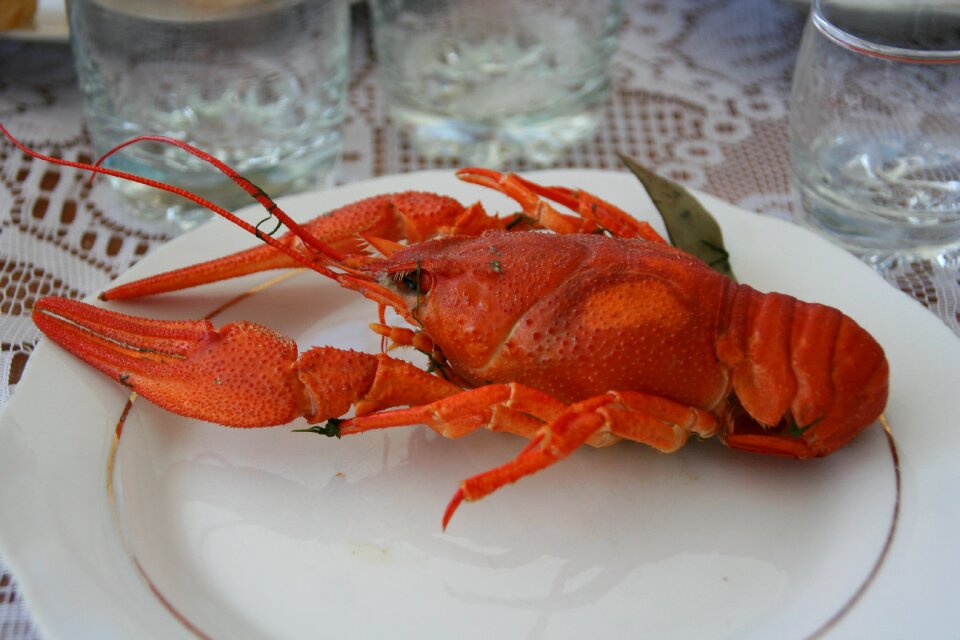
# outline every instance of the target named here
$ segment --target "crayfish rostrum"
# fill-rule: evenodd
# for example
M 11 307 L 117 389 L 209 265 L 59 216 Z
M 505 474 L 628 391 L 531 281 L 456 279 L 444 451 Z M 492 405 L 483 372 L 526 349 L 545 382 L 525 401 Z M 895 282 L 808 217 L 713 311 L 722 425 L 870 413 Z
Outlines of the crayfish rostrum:
M 232 323 L 217 329 L 207 320 L 164 322 L 122 315 L 74 301 L 47 297 L 36 304 L 33 319 L 44 333 L 66 349 L 158 405 L 182 415 L 236 427 L 261 427 L 288 423 L 302 416 L 318 425 L 308 430 L 337 436 L 423 423 L 445 436 L 457 437 L 480 428 L 513 432 L 531 441 L 514 460 L 461 482 L 443 518 L 444 527 L 462 500 L 475 500 L 558 461 L 583 444 L 605 446 L 627 438 L 669 453 L 682 446 L 690 434 L 718 437 L 731 448 L 802 458 L 827 455 L 843 446 L 876 420 L 887 402 L 888 366 L 882 348 L 865 330 L 836 309 L 740 285 L 663 241 L 651 227 L 588 193 L 559 187 L 544 187 L 514 175 L 479 169 L 461 169 L 460 178 L 502 191 L 520 204 L 521 214 L 492 217 L 478 204 L 466 208 L 449 198 L 420 192 L 384 195 L 338 209 L 301 226 L 293 222 L 257 187 L 218 164 L 291 230 L 275 239 L 209 203 L 202 202 L 260 237 L 267 244 L 223 258 L 124 285 L 101 294 L 107 300 L 166 292 L 260 270 L 304 265 L 378 303 L 382 313 L 372 328 L 390 345 L 413 347 L 429 355 L 432 373 L 390 356 L 320 346 L 300 354 L 291 340 L 255 323 Z M 384 309 L 392 308 L 409 326 L 386 326 Z M 566 206 L 573 214 L 559 212 L 550 201 Z M 97 172 L 118 174 L 97 166 L 80 166 Z M 179 143 L 185 150 L 209 159 L 204 153 Z

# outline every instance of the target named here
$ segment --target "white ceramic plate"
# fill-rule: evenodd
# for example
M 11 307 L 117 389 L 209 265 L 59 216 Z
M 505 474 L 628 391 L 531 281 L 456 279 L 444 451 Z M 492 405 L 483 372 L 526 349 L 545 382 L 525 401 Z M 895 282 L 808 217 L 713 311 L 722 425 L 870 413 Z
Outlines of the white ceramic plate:
M 889 417 L 900 462 L 879 424 L 831 458 L 803 463 L 733 452 L 714 442 L 692 442 L 680 453 L 665 456 L 638 445 L 579 451 L 566 461 L 478 503 L 463 505 L 445 534 L 440 529 L 442 510 L 460 479 L 510 459 L 524 444 L 513 436 L 483 432 L 450 442 L 419 426 L 334 440 L 280 429 L 233 431 L 168 415 L 139 399 L 127 418 L 112 477 L 108 473 L 116 425 L 127 400 L 125 390 L 43 341 L 0 422 L 0 545 L 42 630 L 49 638 L 271 637 L 573 638 L 594 637 L 803 638 L 822 633 L 831 637 L 938 637 L 960 626 L 954 583 L 960 564 L 953 548 L 960 525 L 956 396 L 960 343 L 935 317 L 843 252 L 800 228 L 748 213 L 703 196 L 723 226 L 736 273 L 761 290 L 774 289 L 841 307 L 877 336 L 887 350 L 892 371 Z M 376 351 L 379 341 L 364 326 L 376 318 L 373 306 L 310 273 L 302 273 L 242 300 L 217 317 L 218 323 L 242 317 L 273 325 L 305 345 L 328 343 Z M 441 172 L 396 176 L 283 200 L 285 208 L 303 218 L 374 193 L 416 188 L 448 193 L 466 202 L 482 198 L 492 210 L 514 211 L 506 199 Z M 249 238 L 215 221 L 162 247 L 120 279 L 129 280 L 252 244 Z M 261 275 L 111 308 L 161 317 L 200 317 L 270 276 Z M 582 186 L 636 213 L 653 211 L 637 182 L 625 173 L 554 171 L 533 175 L 542 182 Z
M 29 24 L 16 29 L 0 30 L 0 39 L 12 39 L 42 42 L 67 42 L 69 38 L 69 29 L 64 0 L 39 0 L 33 21 Z

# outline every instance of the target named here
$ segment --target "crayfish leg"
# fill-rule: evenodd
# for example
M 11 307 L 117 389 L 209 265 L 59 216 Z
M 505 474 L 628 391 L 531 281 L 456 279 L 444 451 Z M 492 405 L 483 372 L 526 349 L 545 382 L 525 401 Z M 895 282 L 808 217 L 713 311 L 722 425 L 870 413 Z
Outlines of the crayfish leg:
M 525 449 L 515 458 L 505 464 L 467 479 L 461 485 L 448 506 L 444 516 L 444 529 L 461 501 L 476 501 L 504 486 L 552 465 L 566 457 L 582 445 L 604 446 L 625 439 L 642 443 L 664 452 L 672 452 L 682 447 L 692 432 L 706 438 L 716 434 L 720 425 L 719 420 L 711 413 L 657 396 L 636 392 L 609 392 L 570 406 L 560 415 L 540 429 Z
M 588 192 L 562 187 L 543 186 L 512 173 L 504 174 L 491 169 L 477 168 L 464 168 L 456 172 L 460 179 L 496 190 L 513 199 L 520 205 L 525 215 L 541 227 L 560 233 L 592 233 L 605 230 L 618 237 L 632 238 L 636 237 L 663 244 L 669 244 L 647 222 L 638 220 L 614 205 Z M 571 216 L 558 212 L 548 201 L 557 202 L 579 215 Z
M 591 220 L 617 237 L 631 238 L 636 237 L 663 244 L 669 244 L 649 223 L 637 219 L 611 203 L 585 191 L 556 186 L 544 186 L 517 175 L 517 181 L 541 197 L 557 202 L 578 213 L 585 219 Z
M 372 430 L 420 424 L 425 424 L 445 437 L 452 438 L 461 437 L 481 428 L 514 433 L 526 437 L 531 437 L 544 424 L 563 411 L 564 405 L 559 400 L 525 385 L 512 383 L 488 385 L 467 390 L 427 404 L 369 414 L 346 420 L 340 426 L 341 436 Z
M 340 426 L 340 436 L 371 430 L 424 423 L 445 437 L 460 437 L 481 428 L 514 433 L 530 439 L 528 446 L 514 459 L 500 466 L 464 480 L 445 511 L 443 523 L 444 528 L 461 502 L 477 500 L 509 484 L 558 462 L 584 444 L 601 447 L 626 439 L 644 443 L 660 451 L 671 452 L 681 448 L 691 432 L 706 438 L 715 435 L 720 425 L 718 418 L 709 412 L 657 396 L 636 392 L 610 392 L 570 405 L 531 387 L 516 383 L 488 385 L 464 391 L 425 405 L 376 413 L 344 421 Z

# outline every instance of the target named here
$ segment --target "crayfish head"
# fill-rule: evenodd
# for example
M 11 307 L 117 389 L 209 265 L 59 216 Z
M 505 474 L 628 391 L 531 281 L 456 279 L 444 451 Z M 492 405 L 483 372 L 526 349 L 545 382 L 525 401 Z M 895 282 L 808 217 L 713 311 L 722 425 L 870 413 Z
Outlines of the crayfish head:
M 483 382 L 481 371 L 497 354 L 513 329 L 531 307 L 581 264 L 584 251 L 577 243 L 551 234 L 516 232 L 489 232 L 479 237 L 454 236 L 415 244 L 398 251 L 376 265 L 377 282 L 404 301 L 404 308 L 397 310 L 430 337 L 457 371 L 476 382 Z

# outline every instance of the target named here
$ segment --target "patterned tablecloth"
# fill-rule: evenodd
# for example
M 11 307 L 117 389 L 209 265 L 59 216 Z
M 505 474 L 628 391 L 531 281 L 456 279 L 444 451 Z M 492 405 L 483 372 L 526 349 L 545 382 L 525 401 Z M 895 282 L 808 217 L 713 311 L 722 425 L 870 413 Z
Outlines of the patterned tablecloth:
M 791 0 L 627 0 L 627 17 L 615 63 L 615 85 L 601 126 L 591 140 L 569 151 L 558 165 L 579 168 L 620 169 L 617 152 L 626 153 L 671 178 L 762 214 L 792 220 L 795 209 L 788 164 L 787 115 L 790 78 L 804 20 L 802 3 Z M 171 232 L 129 218 L 116 205 L 106 181 L 87 182 L 82 174 L 31 160 L 4 141 L 0 148 L 0 406 L 8 400 L 40 335 L 28 319 L 35 298 L 51 294 L 80 298 L 101 288 L 171 236 Z M 0 121 L 35 150 L 65 158 L 91 160 L 69 45 L 65 43 L 0 39 Z M 341 183 L 348 183 L 381 175 L 448 166 L 418 157 L 388 118 L 372 52 L 367 11 L 361 3 L 353 6 L 350 90 Z M 892 283 L 924 303 L 960 336 L 960 279 L 957 272 L 913 264 L 887 276 Z M 0 638 L 33 638 L 39 635 L 9 573 L 0 561 Z

